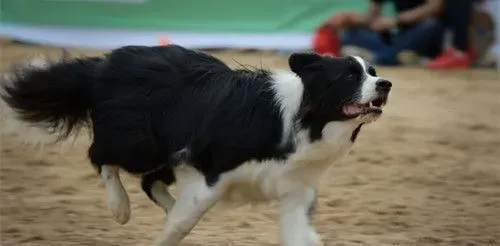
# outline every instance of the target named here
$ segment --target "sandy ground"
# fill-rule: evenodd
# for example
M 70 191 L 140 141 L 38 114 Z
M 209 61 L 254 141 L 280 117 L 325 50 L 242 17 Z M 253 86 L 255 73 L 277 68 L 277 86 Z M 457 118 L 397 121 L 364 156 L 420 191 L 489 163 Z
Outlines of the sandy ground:
M 393 97 L 380 121 L 363 129 L 352 153 L 325 175 L 320 188 L 319 205 L 314 222 L 327 245 L 500 245 L 500 99 L 493 99 L 500 94 L 500 73 L 492 70 L 473 70 L 454 72 L 434 72 L 418 69 L 404 69 L 380 68 L 379 73 L 393 81 L 394 86 Z M 61 154 L 58 148 L 48 148 L 41 154 L 34 150 L 20 147 L 21 140 L 18 136 L 3 134 L 1 141 L 1 206 L 1 245 L 148 245 L 153 235 L 162 228 L 164 216 L 161 210 L 150 202 L 141 191 L 137 179 L 126 177 L 125 182 L 132 201 L 132 219 L 126 226 L 115 223 L 106 207 L 104 190 L 100 187 L 98 178 L 86 159 L 86 153 L 89 141 L 86 136 L 79 137 L 73 148 Z M 255 208 L 242 207 L 231 210 L 214 209 L 208 213 L 182 244 L 191 246 L 214 245 L 278 245 L 278 230 L 274 205 Z M 267 53 L 227 53 L 214 53 L 234 66 L 238 62 L 272 68 L 285 67 L 286 59 Z M 47 52 L 57 56 L 55 48 L 14 45 L 1 42 L 1 69 L 36 52 Z M 72 49 L 72 54 L 97 54 L 100 52 Z

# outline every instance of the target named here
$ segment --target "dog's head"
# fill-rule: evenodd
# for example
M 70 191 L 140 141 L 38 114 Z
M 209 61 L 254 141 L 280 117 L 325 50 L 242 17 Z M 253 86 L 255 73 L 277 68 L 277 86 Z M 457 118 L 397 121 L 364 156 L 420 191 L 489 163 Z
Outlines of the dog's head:
M 309 53 L 293 53 L 289 59 L 289 65 L 291 70 L 301 78 L 305 89 L 304 108 L 305 114 L 312 118 L 319 119 L 326 122 L 337 121 L 345 121 L 354 120 L 360 123 L 368 123 L 378 119 L 382 112 L 382 108 L 387 102 L 391 88 L 391 82 L 378 76 L 374 68 L 361 58 L 357 57 L 339 57 L 325 56 Z

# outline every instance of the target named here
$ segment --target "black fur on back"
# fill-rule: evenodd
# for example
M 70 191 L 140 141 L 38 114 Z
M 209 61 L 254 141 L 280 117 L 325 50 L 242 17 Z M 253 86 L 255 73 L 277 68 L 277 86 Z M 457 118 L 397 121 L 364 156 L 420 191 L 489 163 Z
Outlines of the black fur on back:
M 112 51 L 102 57 L 81 58 L 63 61 L 36 69 L 25 69 L 17 74 L 12 86 L 7 87 L 3 99 L 16 110 L 22 119 L 61 134 L 64 138 L 74 130 L 90 122 L 93 132 L 93 142 L 89 149 L 89 156 L 92 163 L 99 168 L 103 165 L 118 165 L 128 172 L 142 174 L 161 169 L 169 169 L 176 164 L 175 154 L 182 150 L 189 150 L 189 162 L 204 174 L 209 182 L 216 181 L 220 173 L 229 170 L 250 159 L 283 158 L 293 150 L 293 144 L 281 144 L 283 124 L 279 107 L 276 101 L 270 72 L 265 70 L 231 69 L 216 57 L 174 45 L 153 47 L 137 46 L 127 46 Z
M 282 122 L 279 109 L 276 105 L 270 73 L 264 70 L 232 70 L 215 57 L 174 45 L 154 47 L 131 46 L 118 49 L 107 55 L 99 83 L 94 83 L 92 113 L 94 140 L 89 153 L 92 162 L 98 165 L 118 163 L 129 172 L 138 173 L 145 173 L 160 167 L 173 165 L 171 156 L 188 147 L 191 164 L 206 175 L 208 181 L 215 181 L 220 173 L 231 169 L 247 160 L 285 157 L 292 149 L 292 145 L 280 146 L 282 131 Z

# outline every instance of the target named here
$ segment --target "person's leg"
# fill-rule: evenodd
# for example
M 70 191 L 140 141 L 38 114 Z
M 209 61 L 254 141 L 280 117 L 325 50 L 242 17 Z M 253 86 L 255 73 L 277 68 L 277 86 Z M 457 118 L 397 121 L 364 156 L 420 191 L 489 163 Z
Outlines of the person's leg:
M 445 20 L 447 25 L 453 33 L 453 47 L 463 52 L 468 52 L 470 45 L 470 40 L 469 29 L 472 19 L 473 1 L 469 0 L 446 0 L 445 3 L 446 3 Z
M 341 52 L 343 56 L 350 55 L 354 55 L 359 56 L 369 61 L 373 61 L 374 54 L 379 51 L 386 48 L 387 46 L 379 34 L 370 30 L 366 28 L 354 28 L 350 29 L 345 29 L 342 33 L 341 39 L 342 41 L 342 52 Z
M 445 51 L 444 53 L 428 64 L 428 68 L 457 68 L 469 66 L 474 56 L 474 51 L 470 41 L 469 29 L 472 21 L 473 7 L 473 1 L 469 0 L 444 0 L 444 11 L 442 16 L 442 20 L 447 28 L 453 33 L 452 46 Z
M 398 64 L 397 55 L 403 51 L 414 51 L 424 56 L 428 56 L 432 57 L 437 55 L 441 51 L 443 36 L 443 26 L 438 20 L 432 19 L 427 19 L 404 31 L 396 36 L 391 46 L 390 46 L 378 53 L 375 59 L 375 63 L 382 65 L 394 65 Z
M 443 25 L 439 20 L 433 19 L 427 19 L 422 25 L 427 26 L 423 29 L 427 31 L 427 35 L 421 37 L 422 41 L 421 43 L 415 42 L 414 50 L 424 57 L 430 58 L 434 58 L 442 52 L 444 48 L 445 29 Z
M 370 30 L 366 28 L 350 28 L 352 29 L 347 29 L 343 31 L 342 36 L 342 45 L 348 45 L 355 46 L 366 49 L 372 52 L 375 52 L 387 46 L 384 42 L 379 34 Z

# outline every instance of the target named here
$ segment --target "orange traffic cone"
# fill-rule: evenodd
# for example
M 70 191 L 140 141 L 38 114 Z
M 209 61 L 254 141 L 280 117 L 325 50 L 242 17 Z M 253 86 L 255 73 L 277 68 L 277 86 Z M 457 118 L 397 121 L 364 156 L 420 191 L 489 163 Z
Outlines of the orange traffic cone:
M 161 46 L 165 46 L 169 44 L 170 43 L 168 39 L 164 37 L 163 37 L 161 38 L 160 38 L 159 42 Z

